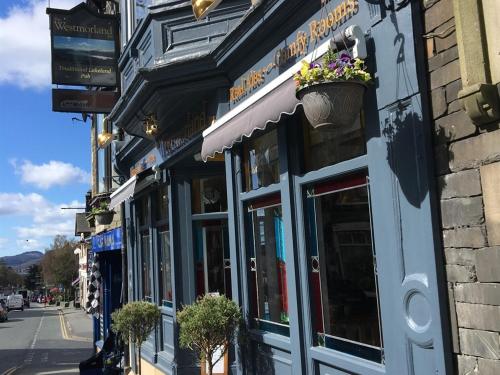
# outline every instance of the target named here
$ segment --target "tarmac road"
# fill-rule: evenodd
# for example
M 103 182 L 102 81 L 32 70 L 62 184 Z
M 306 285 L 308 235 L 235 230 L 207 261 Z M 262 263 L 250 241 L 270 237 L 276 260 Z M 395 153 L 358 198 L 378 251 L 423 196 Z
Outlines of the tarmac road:
M 91 321 L 82 310 L 68 309 L 59 310 L 55 307 L 46 307 L 33 303 L 32 308 L 21 311 L 9 311 L 9 321 L 0 323 L 0 375 L 40 375 L 79 374 L 78 367 L 79 362 L 90 357 L 93 351 L 91 340 Z M 72 333 L 78 332 L 78 336 Z

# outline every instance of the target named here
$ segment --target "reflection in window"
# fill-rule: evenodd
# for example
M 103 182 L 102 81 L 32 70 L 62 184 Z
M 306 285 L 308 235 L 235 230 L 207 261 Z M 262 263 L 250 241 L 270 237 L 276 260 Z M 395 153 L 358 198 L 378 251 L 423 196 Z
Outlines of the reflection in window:
M 313 326 L 317 335 L 317 344 L 375 361 L 381 362 L 381 343 L 377 285 L 374 262 L 367 181 L 366 175 L 362 174 L 342 180 L 317 184 L 307 189 L 306 206 L 309 232 L 310 274 L 312 304 L 314 311 Z
M 195 222 L 193 226 L 195 256 L 196 278 L 196 294 L 199 296 L 208 293 L 216 293 L 223 294 L 231 298 L 230 258 L 229 249 L 227 220 L 209 220 L 211 221 Z
M 142 272 L 142 296 L 144 300 L 151 301 L 151 292 L 150 269 L 150 238 L 149 234 L 141 233 L 141 250 Z
M 96 155 L 97 177 L 97 186 L 96 184 L 97 193 L 103 193 L 108 191 L 109 185 L 108 167 L 111 163 L 108 149 L 102 149 L 98 147 L 97 140 L 97 136 L 104 131 L 108 132 L 110 130 L 104 127 L 104 114 L 97 114 L 96 119 L 96 127 L 95 146 L 97 151 Z
M 249 251 L 250 286 L 251 308 L 253 317 L 259 319 L 260 328 L 282 334 L 289 334 L 288 326 L 289 322 L 286 274 L 286 259 L 284 241 L 284 232 L 281 203 L 279 195 L 252 202 L 248 209 L 249 225 L 248 232 L 253 234 Z
M 363 117 L 359 116 L 355 122 L 350 127 L 336 128 L 329 126 L 320 127 L 315 129 L 309 123 L 302 111 L 300 117 L 302 124 L 304 140 L 304 154 L 305 172 L 316 170 L 333 164 L 359 156 L 366 153 L 366 147 L 363 122 Z
M 278 137 L 277 130 L 275 129 L 267 133 L 248 141 L 244 144 L 243 159 L 245 182 L 245 186 L 247 191 L 270 185 L 279 182 L 279 165 L 278 142 Z
M 172 292 L 171 269 L 170 244 L 170 233 L 167 226 L 160 228 L 159 235 L 160 259 L 160 269 L 161 291 L 161 298 L 163 303 L 170 307 L 172 302 Z
M 227 201 L 226 184 L 225 175 L 221 176 L 206 178 L 193 179 L 192 184 L 192 212 L 196 214 L 216 212 L 227 212 Z

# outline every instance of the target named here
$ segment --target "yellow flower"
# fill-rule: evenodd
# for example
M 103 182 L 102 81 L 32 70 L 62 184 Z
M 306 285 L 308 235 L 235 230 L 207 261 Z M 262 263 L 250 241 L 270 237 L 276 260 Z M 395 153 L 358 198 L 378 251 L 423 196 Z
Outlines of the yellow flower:
M 302 62 L 302 66 L 300 70 L 301 74 L 301 75 L 305 76 L 309 70 L 309 63 L 307 61 L 303 60 Z

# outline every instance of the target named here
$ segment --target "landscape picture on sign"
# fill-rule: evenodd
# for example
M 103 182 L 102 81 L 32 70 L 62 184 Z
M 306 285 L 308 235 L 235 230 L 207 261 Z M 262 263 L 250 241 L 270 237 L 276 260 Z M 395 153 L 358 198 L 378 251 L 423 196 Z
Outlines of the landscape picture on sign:
M 85 62 L 85 64 L 96 66 L 103 65 L 108 65 L 112 64 L 115 57 L 115 42 L 111 40 L 95 39 L 79 37 L 58 36 L 54 36 L 53 50 L 54 56 L 59 63 Z

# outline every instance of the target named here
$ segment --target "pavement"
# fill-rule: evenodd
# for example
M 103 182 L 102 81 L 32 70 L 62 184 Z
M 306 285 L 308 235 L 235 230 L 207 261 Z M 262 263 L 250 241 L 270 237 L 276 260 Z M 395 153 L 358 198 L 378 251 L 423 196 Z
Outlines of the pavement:
M 53 306 L 44 306 L 33 303 L 32 308 L 21 311 L 11 311 L 7 322 L 0 323 L 0 375 L 40 375 L 79 374 L 78 368 L 79 362 L 90 357 L 93 353 L 92 336 L 92 321 L 83 310 L 71 308 L 60 308 Z

